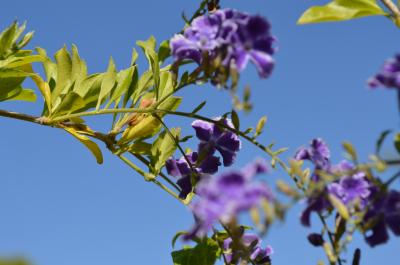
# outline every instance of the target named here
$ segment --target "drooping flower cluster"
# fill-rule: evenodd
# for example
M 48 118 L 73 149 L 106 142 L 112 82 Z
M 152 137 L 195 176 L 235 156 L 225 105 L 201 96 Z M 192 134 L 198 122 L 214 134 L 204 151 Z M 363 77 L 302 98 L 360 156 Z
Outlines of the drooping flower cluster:
M 371 193 L 371 186 L 364 172 L 358 172 L 354 170 L 354 166 L 349 161 L 343 161 L 336 165 L 332 165 L 330 161 L 330 151 L 325 142 L 321 139 L 313 139 L 309 148 L 302 148 L 298 150 L 295 156 L 295 159 L 300 160 L 309 160 L 314 164 L 315 170 L 312 177 L 312 181 L 316 183 L 320 181 L 320 175 L 321 171 L 330 174 L 340 175 L 339 179 L 329 184 L 319 193 L 315 194 L 307 200 L 307 206 L 301 216 L 301 221 L 303 225 L 308 226 L 310 225 L 310 216 L 312 212 L 316 212 L 320 213 L 332 207 L 332 206 L 327 197 L 327 193 L 335 196 L 339 199 L 347 206 L 351 207 L 354 203 L 358 203 L 362 207 L 366 205 Z
M 195 61 L 200 64 L 205 60 L 211 60 L 218 59 L 224 67 L 229 68 L 233 67 L 240 72 L 246 67 L 250 60 L 256 65 L 260 77 L 268 77 L 273 70 L 274 62 L 272 56 L 274 52 L 273 45 L 276 39 L 270 35 L 270 25 L 266 19 L 257 15 L 251 15 L 236 10 L 228 9 L 223 9 L 194 19 L 190 26 L 186 28 L 183 34 L 178 34 L 173 37 L 170 42 L 171 50 L 175 60 L 182 60 L 187 59 Z
M 244 234 L 241 238 L 241 247 L 244 248 L 242 251 L 235 251 L 232 238 L 225 239 L 223 245 L 224 255 L 228 263 L 231 264 L 234 258 L 236 262 L 235 265 L 239 264 L 241 260 L 241 257 L 247 254 L 248 258 L 251 260 L 252 264 L 263 265 L 270 264 L 271 260 L 270 256 L 273 254 L 273 250 L 271 246 L 267 245 L 264 249 L 261 245 L 262 241 L 257 235 L 253 234 Z M 233 256 L 239 256 L 237 257 Z
M 228 166 L 232 165 L 241 146 L 241 142 L 238 136 L 232 132 L 219 127 L 215 124 L 199 120 L 195 120 L 192 125 L 200 142 L 198 146 L 198 151 L 187 154 L 179 159 L 169 159 L 166 163 L 166 168 L 169 175 L 179 178 L 178 179 L 177 183 L 181 189 L 180 197 L 184 199 L 191 192 L 193 187 L 199 180 L 217 172 L 220 165 L 221 165 L 220 158 L 215 155 L 217 150 L 221 154 L 224 166 Z M 226 126 L 233 128 L 232 122 L 228 119 L 223 119 L 219 121 Z
M 373 77 L 368 80 L 368 85 L 372 88 L 382 87 L 394 89 L 400 89 L 400 54 L 397 54 L 394 58 L 388 59 L 384 64 L 380 71 Z
M 246 211 L 255 206 L 259 205 L 262 199 L 269 200 L 273 198 L 271 191 L 263 182 L 254 182 L 254 176 L 266 172 L 267 168 L 265 164 L 261 161 L 257 161 L 240 170 L 223 173 L 218 176 L 204 179 L 197 185 L 196 190 L 199 199 L 192 204 L 191 208 L 196 220 L 195 226 L 189 236 L 194 235 L 203 236 L 211 229 L 214 223 L 218 222 L 229 223 L 240 213 Z

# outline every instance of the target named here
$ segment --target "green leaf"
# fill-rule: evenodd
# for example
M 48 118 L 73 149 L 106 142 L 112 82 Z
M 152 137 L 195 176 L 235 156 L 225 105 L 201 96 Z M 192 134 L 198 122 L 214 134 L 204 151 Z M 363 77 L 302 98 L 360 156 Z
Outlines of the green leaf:
M 112 58 L 110 58 L 109 65 L 107 71 L 104 76 L 101 86 L 101 88 L 96 107 L 96 110 L 98 110 L 104 99 L 108 96 L 110 96 L 110 94 L 115 84 L 116 80 L 117 74 L 114 62 Z
M 116 78 L 117 82 L 117 85 L 113 92 L 111 97 L 106 106 L 107 109 L 111 103 L 115 102 L 119 102 L 119 101 L 122 96 L 123 95 L 128 93 L 132 83 L 133 79 L 134 72 L 136 71 L 136 66 L 132 66 L 127 69 L 123 70 L 118 73 Z
M 236 111 L 232 110 L 231 115 L 232 122 L 234 127 L 236 130 L 240 130 L 240 122 L 239 117 Z
M 81 110 L 87 105 L 85 100 L 78 94 L 74 92 L 70 92 L 62 98 L 59 105 L 52 112 L 58 116 L 59 116 L 76 112 L 79 110 Z
M 187 247 L 179 251 L 175 251 L 171 253 L 174 265 L 214 265 L 218 257 L 220 256 L 221 252 L 217 242 L 209 238 L 205 238 L 193 248 Z
M 343 147 L 347 153 L 353 161 L 357 161 L 357 154 L 355 149 L 351 143 L 349 142 L 343 142 Z
M 175 152 L 177 148 L 176 141 L 177 143 L 181 132 L 180 128 L 170 128 L 171 135 L 165 130 L 161 133 L 153 144 L 151 151 L 152 157 L 152 172 L 154 175 L 158 175 L 162 167 L 164 166 L 167 159 L 171 157 Z
M 177 240 L 178 240 L 178 238 L 188 233 L 187 231 L 180 231 L 176 233 L 172 240 L 172 248 L 174 248 Z
M 171 111 L 175 111 L 179 106 L 182 101 L 182 98 L 180 97 L 171 97 L 169 98 L 159 105 L 158 109 L 166 110 Z M 164 115 L 163 113 L 162 117 Z
M 42 63 L 46 76 L 47 80 L 56 79 L 57 75 L 57 65 L 49 58 L 48 57 L 46 52 L 44 49 L 37 47 L 36 49 L 37 53 L 43 57 L 41 58 L 45 58 Z
M 400 133 L 397 133 L 395 136 L 394 141 L 394 145 L 398 153 L 400 154 Z
M 159 95 L 159 97 L 160 99 L 171 94 L 174 90 L 174 80 L 173 75 L 171 72 L 167 71 L 160 73 Z
M 152 146 L 153 145 L 142 141 L 137 141 L 135 142 L 129 146 L 129 151 L 135 154 L 147 155 L 151 155 Z
M 342 202 L 342 201 L 335 196 L 336 195 L 328 194 L 328 196 L 329 200 L 334 207 L 338 212 L 343 219 L 348 220 L 350 219 L 350 215 L 347 208 Z
M 152 76 L 153 76 L 156 99 L 159 99 L 160 74 L 159 60 L 158 55 L 155 51 L 156 46 L 156 42 L 155 38 L 152 36 L 146 41 L 138 41 L 137 44 L 140 48 L 141 47 L 147 58 L 149 62 L 150 67 L 152 71 Z
M 103 158 L 102 153 L 100 149 L 96 143 L 92 141 L 87 137 L 78 133 L 78 132 L 73 129 L 68 127 L 64 127 L 63 129 L 72 135 L 88 148 L 92 153 L 95 157 L 98 164 L 102 164 L 103 162 Z
M 335 0 L 324 6 L 316 6 L 312 7 L 305 11 L 301 17 L 298 21 L 298 24 L 303 24 L 325 22 L 330 22 L 348 20 L 367 16 L 380 15 L 387 15 L 376 2 L 376 0 Z
M 22 89 L 19 94 L 8 99 L 9 100 L 22 101 L 31 102 L 35 102 L 37 99 L 36 95 L 34 91 L 35 90 L 29 89 Z
M 57 76 L 56 85 L 53 91 L 52 92 L 52 101 L 53 105 L 56 105 L 56 100 L 59 99 L 60 94 L 62 93 L 66 94 L 68 92 L 64 90 L 67 89 L 72 88 L 73 81 L 71 77 L 72 75 L 72 61 L 65 45 L 63 48 L 56 52 L 55 57 L 56 62 L 57 66 Z
M 261 117 L 257 124 L 256 129 L 254 135 L 254 137 L 256 137 L 260 135 L 263 131 L 265 125 L 267 121 L 267 116 L 262 116 L 264 117 Z
M 392 131 L 393 130 L 386 130 L 382 132 L 379 137 L 376 143 L 376 147 L 375 152 L 378 156 L 379 154 L 381 149 L 384 142 L 386 138 Z
M 170 56 L 171 52 L 168 39 L 167 41 L 166 39 L 165 41 L 161 42 L 158 52 L 158 57 L 161 64 L 163 62 Z
M 136 63 L 136 61 L 138 57 L 138 53 L 134 47 L 132 50 L 131 62 L 131 66 L 134 66 Z
M 191 113 L 194 114 L 198 113 L 206 104 L 206 101 L 201 102 Z

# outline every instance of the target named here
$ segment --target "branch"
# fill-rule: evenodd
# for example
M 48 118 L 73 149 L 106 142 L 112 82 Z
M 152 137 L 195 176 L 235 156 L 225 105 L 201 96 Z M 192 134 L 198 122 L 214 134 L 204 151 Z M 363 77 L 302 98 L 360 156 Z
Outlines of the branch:
M 393 0 L 381 0 L 381 1 L 392 13 L 395 18 L 398 19 L 400 18 L 400 11 L 398 6 L 391 1 Z

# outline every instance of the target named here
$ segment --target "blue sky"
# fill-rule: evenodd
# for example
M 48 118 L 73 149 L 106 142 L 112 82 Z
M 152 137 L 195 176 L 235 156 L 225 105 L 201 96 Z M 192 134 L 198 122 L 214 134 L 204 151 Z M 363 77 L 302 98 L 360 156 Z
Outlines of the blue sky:
M 0 223 L 0 256 L 23 255 L 39 265 L 122 264 L 170 264 L 171 239 L 177 231 L 190 228 L 192 219 L 188 211 L 156 187 L 144 181 L 113 156 L 105 152 L 105 163 L 99 166 L 85 149 L 71 137 L 62 131 L 2 118 L 0 138 L 0 207 L 2 216 Z M 369 91 L 364 81 L 377 70 L 385 59 L 399 51 L 400 31 L 384 18 L 368 18 L 344 23 L 298 26 L 295 21 L 309 5 L 328 1 L 305 1 L 258 0 L 254 1 L 223 1 L 223 5 L 266 16 L 273 24 L 273 33 L 277 36 L 279 51 L 276 55 L 277 67 L 269 80 L 259 80 L 254 68 L 249 67 L 240 81 L 252 87 L 255 110 L 242 118 L 243 125 L 254 125 L 260 116 L 268 114 L 269 120 L 261 141 L 289 147 L 286 157 L 292 155 L 297 148 L 315 137 L 322 137 L 330 144 L 334 160 L 340 160 L 342 153 L 340 145 L 343 140 L 351 141 L 365 160 L 373 152 L 375 141 L 381 131 L 390 128 L 397 128 L 399 119 L 394 91 Z M 159 40 L 168 39 L 184 25 L 180 15 L 183 9 L 189 14 L 196 8 L 196 1 L 173 0 L 165 1 L 156 0 L 70 1 L 21 0 L 2 2 L 1 29 L 15 20 L 28 21 L 28 29 L 37 31 L 30 47 L 41 46 L 51 54 L 64 45 L 76 43 L 91 72 L 105 71 L 110 55 L 114 58 L 119 69 L 128 66 L 135 41 L 154 35 Z M 301 227 L 298 217 L 303 206 L 299 205 L 292 209 L 284 225 L 277 225 L 264 241 L 275 248 L 274 264 L 287 265 L 316 264 L 318 259 L 325 259 L 322 250 L 312 248 L 304 237 L 313 230 Z M 230 110 L 231 103 L 229 95 L 210 86 L 194 87 L 182 93 L 185 98 L 182 109 L 189 110 L 203 100 L 208 99 L 206 114 L 216 116 Z M 395 253 L 400 241 L 392 236 L 390 245 L 369 249 L 358 236 L 353 243 L 363 249 L 362 264 L 369 265 L 385 260 L 386 265 L 397 264 Z M 1 108 L 40 115 L 41 104 L 21 103 L 1 103 Z M 249 145 L 245 145 L 236 165 L 242 165 L 263 154 Z M 105 128 L 107 120 L 98 118 L 89 120 L 98 128 Z M 279 172 L 273 172 L 264 179 L 272 185 L 277 177 L 284 176 Z M 190 120 L 176 119 L 168 123 L 189 127 Z M 393 148 L 385 145 L 384 153 L 394 158 Z M 139 62 L 142 70 L 146 67 L 143 55 Z

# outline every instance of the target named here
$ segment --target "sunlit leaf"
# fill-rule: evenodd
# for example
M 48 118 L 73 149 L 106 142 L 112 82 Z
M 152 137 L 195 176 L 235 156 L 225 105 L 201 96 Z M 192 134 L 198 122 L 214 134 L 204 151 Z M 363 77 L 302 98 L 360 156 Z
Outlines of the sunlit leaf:
M 95 157 L 98 164 L 102 164 L 103 162 L 103 158 L 102 153 L 100 149 L 96 143 L 92 141 L 87 137 L 78 133 L 78 132 L 71 128 L 66 127 L 62 128 L 72 135 L 88 148 Z
M 169 158 L 174 154 L 176 149 L 177 149 L 177 145 L 178 139 L 180 135 L 180 128 L 170 128 L 170 135 L 166 130 L 161 133 L 153 144 L 151 151 L 152 155 L 152 158 L 153 174 L 157 176 L 161 169 L 165 164 L 168 158 Z
M 330 22 L 348 20 L 367 16 L 380 15 L 387 15 L 381 8 L 377 3 L 376 0 L 335 0 L 324 6 L 314 6 L 305 11 L 301 17 L 298 21 L 298 24 L 303 24 L 325 22 Z
M 191 247 L 187 247 L 179 251 L 175 251 L 171 253 L 174 265 L 214 265 L 217 258 L 221 255 L 221 251 L 217 242 L 209 238 L 205 238 L 193 248 Z

